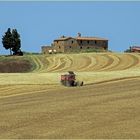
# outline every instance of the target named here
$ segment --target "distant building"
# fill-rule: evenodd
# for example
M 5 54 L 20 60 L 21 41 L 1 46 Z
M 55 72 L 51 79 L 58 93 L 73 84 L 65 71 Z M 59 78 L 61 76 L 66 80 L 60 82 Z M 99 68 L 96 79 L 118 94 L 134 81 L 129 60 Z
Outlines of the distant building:
M 93 48 L 103 50 L 108 50 L 108 40 L 103 38 L 95 37 L 82 37 L 80 33 L 79 32 L 77 37 L 67 37 L 63 36 L 59 38 L 54 40 L 52 44 L 52 46 L 42 46 L 42 53 L 44 54 L 49 53 L 49 50 L 52 50 L 52 53 L 55 49 L 55 51 L 60 53 L 71 52 L 75 52 L 84 50 L 93 49 Z
M 140 46 L 131 46 L 130 48 L 130 52 L 136 52 L 140 53 Z

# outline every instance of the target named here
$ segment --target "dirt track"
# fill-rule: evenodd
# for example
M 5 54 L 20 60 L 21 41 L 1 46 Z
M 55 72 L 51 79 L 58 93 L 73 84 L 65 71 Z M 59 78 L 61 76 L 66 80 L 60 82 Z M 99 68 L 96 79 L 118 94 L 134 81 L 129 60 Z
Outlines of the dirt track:
M 46 89 L 41 92 L 36 90 L 36 93 L 32 92 L 18 96 L 9 97 L 0 99 L 0 138 L 26 138 L 24 139 L 33 138 L 127 138 L 140 138 L 140 127 L 139 123 L 140 119 L 140 101 L 140 89 L 139 82 L 140 84 L 140 79 L 134 78 L 135 79 L 122 80 L 115 82 L 108 82 L 100 84 L 90 85 L 78 88 L 74 88 L 52 89 L 47 90 L 47 86 L 45 87 Z M 28 89 L 24 89 L 24 92 L 28 91 Z M 32 88 L 36 88 L 34 85 Z

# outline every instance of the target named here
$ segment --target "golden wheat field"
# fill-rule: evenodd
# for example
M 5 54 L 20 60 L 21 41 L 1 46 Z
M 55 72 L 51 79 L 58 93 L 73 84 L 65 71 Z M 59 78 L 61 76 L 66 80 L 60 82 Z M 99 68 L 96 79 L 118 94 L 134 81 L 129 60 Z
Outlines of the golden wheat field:
M 0 73 L 0 138 L 7 139 L 12 138 L 31 139 L 29 138 L 36 139 L 43 138 L 47 139 L 51 138 L 56 139 L 73 139 L 89 138 L 100 139 L 127 139 L 140 138 L 140 110 L 139 112 L 140 104 L 140 54 L 124 53 L 81 53 L 79 54 L 67 54 L 45 55 L 32 55 L 24 56 L 32 62 L 34 67 L 33 71 L 26 73 Z M 77 79 L 84 81 L 84 87 L 63 87 L 60 83 L 60 75 L 68 71 L 73 71 L 77 74 Z

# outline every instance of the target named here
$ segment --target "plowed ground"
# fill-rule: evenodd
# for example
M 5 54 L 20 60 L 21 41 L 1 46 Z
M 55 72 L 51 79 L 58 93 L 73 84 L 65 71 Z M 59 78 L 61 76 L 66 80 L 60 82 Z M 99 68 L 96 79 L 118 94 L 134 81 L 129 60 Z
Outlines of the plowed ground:
M 29 73 L 14 73 L 0 74 L 0 138 L 6 139 L 9 138 L 21 138 L 27 139 L 31 138 L 35 139 L 42 138 L 57 138 L 61 139 L 70 138 L 97 138 L 102 139 L 117 138 L 121 139 L 125 138 L 127 139 L 140 138 L 140 110 L 139 112 L 140 104 L 139 100 L 140 96 L 140 54 L 131 54 L 99 53 L 100 54 L 93 53 L 85 54 L 73 54 L 42 56 L 44 55 L 36 56 L 28 56 L 30 60 L 34 62 L 34 71 Z M 83 80 L 85 83 L 83 87 L 74 87 L 70 88 L 64 87 L 59 84 L 60 74 L 67 72 L 69 70 L 74 70 L 78 76 L 77 79 Z

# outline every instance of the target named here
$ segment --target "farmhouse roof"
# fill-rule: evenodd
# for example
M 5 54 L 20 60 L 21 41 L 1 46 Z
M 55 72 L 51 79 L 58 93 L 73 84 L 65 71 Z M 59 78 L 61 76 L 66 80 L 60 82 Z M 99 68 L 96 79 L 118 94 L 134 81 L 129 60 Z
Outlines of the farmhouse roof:
M 108 39 L 96 37 L 77 37 L 74 39 L 81 40 L 103 40 L 107 41 Z
M 71 37 L 63 37 L 59 38 L 54 40 L 55 41 L 63 41 L 73 38 Z
M 71 38 L 78 40 L 88 40 L 86 41 L 91 40 L 102 40 L 107 41 L 108 39 L 96 37 L 74 37 L 76 38 L 70 37 L 60 37 L 60 38 L 53 40 L 56 41 L 64 41 L 69 39 L 73 39 Z

